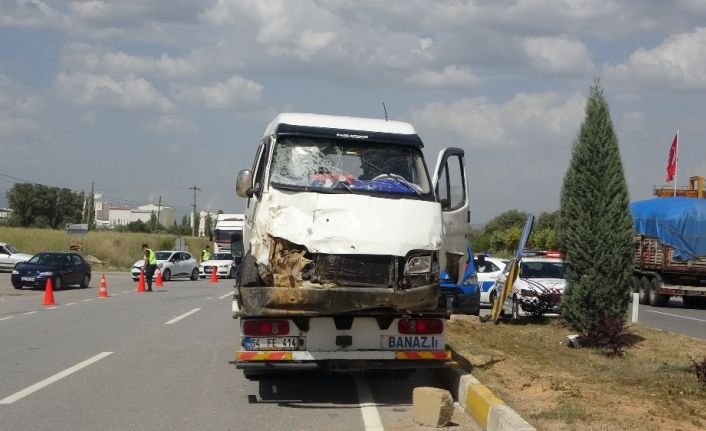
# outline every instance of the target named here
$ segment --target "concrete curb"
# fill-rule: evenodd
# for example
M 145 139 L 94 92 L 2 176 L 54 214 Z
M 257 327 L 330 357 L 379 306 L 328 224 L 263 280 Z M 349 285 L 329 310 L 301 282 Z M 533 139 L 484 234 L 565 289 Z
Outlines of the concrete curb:
M 435 370 L 436 377 L 445 385 L 455 399 L 467 413 L 487 431 L 536 431 L 536 429 L 502 401 L 472 375 L 457 367 L 443 368 Z

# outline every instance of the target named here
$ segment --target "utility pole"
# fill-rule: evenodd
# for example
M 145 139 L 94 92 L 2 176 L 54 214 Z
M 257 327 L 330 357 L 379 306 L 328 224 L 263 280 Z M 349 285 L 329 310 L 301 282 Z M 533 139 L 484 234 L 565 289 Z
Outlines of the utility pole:
M 197 236 L 197 231 L 198 227 L 196 225 L 196 191 L 200 191 L 202 190 L 195 185 L 189 188 L 189 189 L 193 190 L 193 194 L 192 215 L 192 234 L 193 236 Z
M 90 231 L 92 222 L 95 216 L 95 212 L 94 191 L 94 181 L 92 181 L 91 186 L 89 205 L 87 216 L 87 217 L 88 228 Z
M 158 202 L 157 221 L 156 231 L 159 232 L 160 221 L 161 203 L 161 196 L 160 194 Z

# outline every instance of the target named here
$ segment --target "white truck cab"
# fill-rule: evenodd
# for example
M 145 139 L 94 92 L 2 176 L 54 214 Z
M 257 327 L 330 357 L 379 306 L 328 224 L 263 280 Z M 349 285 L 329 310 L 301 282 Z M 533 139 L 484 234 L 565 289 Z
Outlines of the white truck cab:
M 244 253 L 237 284 L 233 315 L 241 320 L 242 348 L 236 355 L 236 366 L 250 371 L 282 367 L 317 367 L 325 364 L 330 369 L 350 369 L 354 359 L 357 368 L 404 367 L 399 359 L 418 359 L 409 368 L 418 368 L 422 362 L 435 367 L 449 358 L 445 348 L 445 309 L 439 309 L 439 272 L 441 267 L 456 280 L 463 276 L 467 242 L 465 236 L 470 217 L 463 150 L 452 147 L 441 151 L 431 177 L 422 153 L 423 144 L 412 125 L 404 122 L 310 114 L 281 113 L 268 125 L 251 169 L 239 172 L 236 187 L 238 195 L 247 199 L 243 231 Z

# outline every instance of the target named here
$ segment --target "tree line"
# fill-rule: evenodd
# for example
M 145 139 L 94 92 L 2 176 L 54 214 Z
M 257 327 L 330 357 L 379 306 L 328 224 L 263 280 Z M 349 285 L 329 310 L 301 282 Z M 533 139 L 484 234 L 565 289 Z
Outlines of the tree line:
M 477 252 L 489 251 L 495 253 L 514 253 L 518 245 L 522 230 L 528 215 L 525 211 L 509 210 L 493 218 L 481 229 L 472 229 L 469 233 L 469 237 L 473 250 Z M 559 210 L 552 212 L 543 212 L 536 218 L 533 230 L 528 241 L 528 246 L 533 249 L 546 250 L 558 248 L 557 235 L 557 226 L 559 214 Z
M 51 187 L 39 184 L 25 183 L 16 183 L 6 194 L 9 206 L 12 210 L 6 222 L 8 226 L 19 227 L 26 227 L 49 228 L 55 229 L 62 228 L 69 223 L 81 223 L 84 219 L 85 214 L 84 207 L 86 199 L 83 192 L 75 192 L 67 188 Z

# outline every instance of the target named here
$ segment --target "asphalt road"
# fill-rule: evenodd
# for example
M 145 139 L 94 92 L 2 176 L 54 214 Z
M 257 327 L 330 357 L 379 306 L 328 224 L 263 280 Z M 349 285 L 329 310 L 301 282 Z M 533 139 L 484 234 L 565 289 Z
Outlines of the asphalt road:
M 647 305 L 639 305 L 638 321 L 643 324 L 655 328 L 686 335 L 706 340 L 706 309 L 690 309 L 684 308 L 681 298 L 672 298 L 666 307 L 654 307 Z M 489 314 L 491 308 L 483 306 L 480 314 L 481 316 Z M 628 314 L 629 319 L 632 312 L 630 307 Z
M 98 298 L 97 274 L 90 289 L 69 288 L 55 293 L 57 307 L 42 307 L 43 290 L 14 290 L 9 283 L 9 274 L 2 273 L 0 279 L 0 430 L 192 430 L 425 430 L 411 422 L 411 399 L 414 386 L 439 386 L 430 372 L 420 370 L 410 379 L 400 380 L 378 375 L 330 375 L 315 373 L 253 382 L 246 380 L 232 364 L 238 340 L 238 325 L 230 316 L 231 280 L 222 280 L 215 286 L 207 281 L 172 281 L 153 293 L 138 294 L 128 274 L 108 274 L 108 298 Z M 450 430 L 481 429 L 457 410 Z

